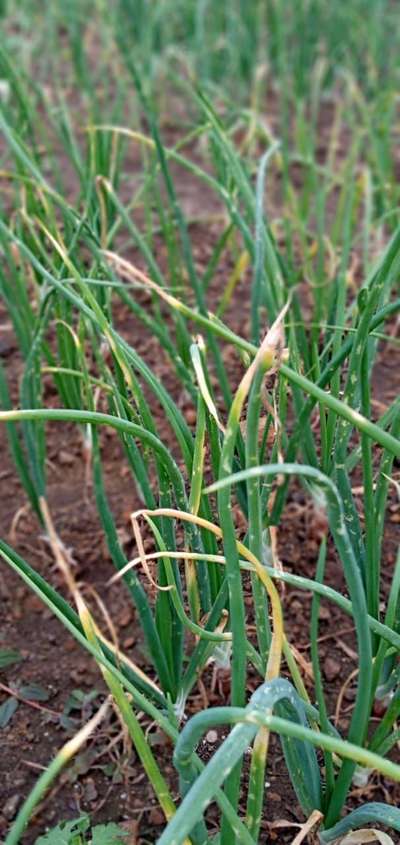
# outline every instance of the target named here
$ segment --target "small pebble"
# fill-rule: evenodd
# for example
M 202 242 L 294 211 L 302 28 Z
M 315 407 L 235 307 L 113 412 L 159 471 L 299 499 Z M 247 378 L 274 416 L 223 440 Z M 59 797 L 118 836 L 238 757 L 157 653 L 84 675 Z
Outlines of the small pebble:
M 117 620 L 120 627 L 125 627 L 131 622 L 133 617 L 132 610 L 129 606 L 122 611 Z
M 68 466 L 73 464 L 75 459 L 73 455 L 65 450 L 61 449 L 58 454 L 58 462 L 62 465 Z
M 206 739 L 209 744 L 214 744 L 217 742 L 218 738 L 218 733 L 214 730 L 210 730 L 206 735 Z
M 13 820 L 15 818 L 18 806 L 20 802 L 20 796 L 17 792 L 7 800 L 4 805 L 2 809 L 2 813 L 6 820 L 9 821 Z
M 196 422 L 197 417 L 197 413 L 195 409 L 193 408 L 189 408 L 185 410 L 185 414 L 186 422 L 190 425 L 194 425 Z
M 93 778 L 87 778 L 84 785 L 84 800 L 89 803 L 94 801 L 98 798 L 98 793 Z
M 329 609 L 327 607 L 321 606 L 319 610 L 319 619 L 322 621 L 330 621 L 331 619 L 331 613 Z
M 324 675 L 328 681 L 332 681 L 338 677 L 341 671 L 341 665 L 338 661 L 331 657 L 327 657 L 324 662 Z
M 159 826 L 165 824 L 165 817 L 162 811 L 157 808 L 153 808 L 150 812 L 148 817 L 149 823 L 155 826 Z

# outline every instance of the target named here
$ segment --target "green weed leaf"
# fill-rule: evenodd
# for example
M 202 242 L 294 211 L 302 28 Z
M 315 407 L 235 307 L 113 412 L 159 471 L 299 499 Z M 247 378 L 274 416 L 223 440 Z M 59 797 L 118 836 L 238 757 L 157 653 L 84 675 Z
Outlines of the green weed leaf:
M 0 729 L 4 728 L 8 724 L 15 713 L 18 707 L 19 703 L 15 697 L 9 697 L 0 707 Z
M 117 824 L 110 823 L 108 824 L 95 826 L 92 831 L 92 836 L 91 845 L 123 845 L 123 839 L 127 836 L 127 832 L 122 830 Z
M 84 845 L 89 842 L 92 845 L 123 845 L 123 838 L 127 836 L 127 833 L 114 823 L 96 825 L 89 834 L 90 822 L 89 816 L 85 815 L 80 818 L 72 821 L 62 822 L 46 834 L 37 839 L 35 845 Z
M 8 649 L 0 649 L 0 670 L 5 668 L 8 666 L 21 661 L 22 657 L 20 653 L 16 650 Z
M 19 693 L 26 699 L 33 701 L 47 701 L 49 698 L 49 693 L 42 687 L 34 683 L 32 684 L 25 685 L 19 688 Z
M 35 845 L 83 845 L 84 841 L 83 836 L 88 830 L 90 826 L 90 818 L 86 815 L 72 821 L 62 822 L 46 834 L 37 838 Z

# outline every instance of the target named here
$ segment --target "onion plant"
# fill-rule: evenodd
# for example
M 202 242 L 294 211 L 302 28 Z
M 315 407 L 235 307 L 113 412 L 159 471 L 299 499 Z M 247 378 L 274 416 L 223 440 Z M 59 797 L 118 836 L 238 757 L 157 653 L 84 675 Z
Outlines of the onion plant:
M 33 35 L 30 54 L 17 64 L 12 50 L 26 45 L 25 23 L 39 14 L 35 4 L 26 0 L 10 19 L 19 24 L 19 41 L 12 26 L 0 51 L 0 67 L 11 93 L 0 114 L 3 137 L 0 178 L 6 187 L 0 219 L 0 293 L 18 345 L 22 374 L 16 401 L 10 372 L 0 368 L 0 413 L 19 478 L 68 587 L 68 601 L 4 540 L 0 541 L 1 560 L 29 586 L 96 662 L 165 816 L 161 845 L 262 842 L 270 811 L 267 786 L 271 731 L 279 736 L 288 773 L 304 817 L 303 839 L 314 827 L 321 842 L 345 842 L 350 831 L 374 823 L 400 830 L 400 810 L 377 802 L 346 809 L 355 773 L 377 771 L 390 781 L 400 781 L 400 768 L 390 753 L 399 741 L 399 555 L 385 595 L 382 576 L 386 513 L 400 447 L 400 404 L 397 398 L 373 419 L 373 371 L 381 351 L 399 346 L 391 324 L 399 309 L 400 234 L 391 126 L 395 105 L 395 82 L 382 59 L 386 18 L 393 15 L 392 4 L 381 0 L 366 14 L 363 0 L 328 6 L 320 0 L 290 4 L 285 0 L 211 5 L 206 0 L 157 4 L 94 2 L 96 33 L 85 16 L 86 3 L 51 4 L 44 34 L 54 46 L 64 21 L 68 55 L 67 80 L 79 88 L 83 132 L 71 110 L 55 50 L 41 51 L 41 33 Z M 86 604 L 58 530 L 47 485 L 46 443 L 49 423 L 77 425 L 82 443 L 82 472 L 92 491 L 114 570 L 109 573 L 135 608 L 149 658 L 146 673 L 108 639 Z M 334 725 L 320 665 L 319 614 L 321 598 L 334 604 L 353 621 L 358 659 L 357 690 L 348 729 Z M 275 538 L 295 479 L 324 515 L 318 558 L 308 577 L 281 568 Z M 115 430 L 138 505 L 131 518 L 135 554 L 130 560 L 121 543 L 105 480 L 101 429 Z M 310 635 L 313 683 L 306 679 L 287 617 L 283 583 L 302 591 L 311 608 Z M 187 214 L 180 191 L 186 179 L 218 208 L 210 252 L 201 267 L 196 256 L 196 227 L 205 221 Z M 187 718 L 190 698 L 209 665 L 229 667 L 230 701 Z M 141 712 L 171 740 L 180 794 L 176 801 L 137 716 Z M 12 826 L 5 845 L 18 843 L 35 805 L 67 759 L 64 748 L 43 775 Z M 165 141 L 163 104 L 168 96 L 183 98 L 186 116 L 176 141 Z M 122 306 L 145 336 L 157 340 L 157 360 L 147 358 L 121 328 L 119 316 Z M 230 732 L 205 766 L 196 748 L 209 728 L 224 725 Z M 272 128 L 263 121 L 263 95 L 276 79 L 279 120 Z M 336 554 L 347 596 L 328 583 L 327 551 Z M 316 148 L 327 102 L 333 113 L 322 164 Z M 37 62 L 39 80 L 53 73 L 60 86 L 57 92 L 29 82 L 29 69 Z M 112 71 L 105 81 L 89 49 L 94 34 L 96 47 Z M 161 359 L 167 360 L 176 386 L 169 391 L 159 376 Z M 374 23 L 368 38 L 369 62 L 355 24 Z M 50 378 L 57 394 L 57 407 L 47 406 L 44 387 Z M 219 835 L 212 836 L 207 808 L 216 803 Z M 386 706 L 378 725 L 372 718 L 377 698 Z M 193 425 L 183 411 L 182 397 L 193 406 Z M 69 163 L 72 183 L 65 182 L 60 159 Z M 252 747 L 247 781 L 243 772 L 244 754 Z M 86 736 L 85 729 L 67 749 L 72 753 Z M 346 130 L 351 137 L 339 156 L 339 141 Z M 398 42 L 393 31 L 387 50 L 391 56 Z M 258 688 L 249 694 L 249 666 Z M 355 493 L 355 478 L 363 491 L 361 504 Z M 218 273 L 222 278 L 215 300 L 212 295 Z M 296 36 L 299 27 L 308 35 L 304 42 Z M 292 174 L 301 167 L 300 187 Z M 140 162 L 132 176 L 132 155 Z

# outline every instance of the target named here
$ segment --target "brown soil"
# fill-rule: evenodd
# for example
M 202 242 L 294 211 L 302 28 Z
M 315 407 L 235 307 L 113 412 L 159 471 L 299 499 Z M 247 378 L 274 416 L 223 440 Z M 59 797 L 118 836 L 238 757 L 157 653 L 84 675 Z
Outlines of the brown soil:
M 32 787 L 40 771 L 73 732 L 96 709 L 105 692 L 96 665 L 4 563 L 0 568 L 0 589 L 2 625 L 0 646 L 20 650 L 22 660 L 1 672 L 0 703 L 7 697 L 4 688 L 38 684 L 48 692 L 48 699 L 37 706 L 24 700 L 1 733 L 2 751 L 0 762 L 0 835 L 5 835 L 10 819 Z M 108 820 L 137 822 L 138 843 L 155 842 L 165 823 L 138 760 L 121 738 L 110 748 L 111 741 L 119 735 L 119 725 L 111 716 L 59 781 L 36 812 L 23 842 L 31 845 L 39 834 L 59 820 L 90 812 L 96 822 Z M 86 488 L 80 437 L 76 426 L 48 424 L 48 499 L 57 531 L 74 558 L 76 576 L 105 599 L 124 649 L 144 670 L 149 667 L 135 613 L 122 585 L 105 586 L 114 571 L 98 520 L 91 487 Z M 5 428 L 0 426 L 0 535 L 8 540 L 12 530 L 12 545 L 63 593 L 65 588 L 34 515 L 30 512 L 9 456 Z M 279 555 L 285 570 L 313 577 L 318 547 L 317 517 L 300 487 L 294 486 L 279 531 Z M 331 604 L 323 604 L 321 612 L 321 658 L 326 684 L 329 712 L 332 716 L 341 687 L 356 665 L 352 621 Z M 263 836 L 284 844 L 293 840 L 298 822 L 304 821 L 286 774 L 279 743 L 274 738 L 269 756 L 267 797 Z M 141 504 L 124 464 L 118 438 L 109 430 L 101 433 L 106 488 L 128 555 L 133 549 L 128 514 Z M 177 395 L 177 386 L 167 363 L 159 360 L 158 345 L 122 306 L 116 318 L 120 329 L 150 365 L 155 365 L 160 380 L 173 392 L 190 419 L 194 415 L 185 395 Z M 309 658 L 309 595 L 288 588 L 283 596 L 287 635 L 307 662 Z M 380 357 L 374 378 L 374 398 L 385 406 L 396 391 L 399 356 L 392 351 Z M 0 352 L 15 394 L 20 367 L 16 345 L 5 312 L 1 311 Z M 394 494 L 389 512 L 384 553 L 383 578 L 389 585 L 399 538 L 400 511 Z M 215 241 L 213 226 L 197 224 L 193 229 L 196 261 L 203 267 Z M 228 311 L 226 322 L 246 335 L 243 302 L 248 300 L 248 280 L 243 280 Z M 374 775 L 361 800 L 385 800 L 398 804 L 400 790 Z M 87 693 L 97 688 L 98 696 L 70 713 L 74 721 L 69 730 L 59 719 L 74 689 Z M 171 761 L 171 746 L 153 730 L 155 751 L 165 773 L 176 787 Z M 203 675 L 204 690 L 211 705 L 226 702 L 227 680 L 221 677 L 215 691 L 211 692 L 211 676 Z M 329 584 L 343 591 L 341 567 L 330 548 L 327 577 Z M 339 725 L 346 728 L 354 698 L 354 686 L 350 685 L 344 694 Z M 223 287 L 231 267 L 224 265 L 218 272 L 209 297 L 211 302 Z M 188 208 L 199 209 L 198 188 L 186 180 L 184 190 Z M 166 442 L 173 448 L 170 431 L 163 424 L 161 410 L 154 409 Z M 206 760 L 213 752 L 219 740 L 201 743 L 200 752 Z M 189 702 L 193 712 L 203 700 L 198 689 Z M 58 404 L 50 381 L 45 398 L 49 404 Z M 249 672 L 249 694 L 260 680 Z M 361 794 L 355 789 L 349 802 L 357 803 Z M 233 359 L 232 370 L 237 373 L 239 364 Z M 251 595 L 246 598 L 250 613 Z

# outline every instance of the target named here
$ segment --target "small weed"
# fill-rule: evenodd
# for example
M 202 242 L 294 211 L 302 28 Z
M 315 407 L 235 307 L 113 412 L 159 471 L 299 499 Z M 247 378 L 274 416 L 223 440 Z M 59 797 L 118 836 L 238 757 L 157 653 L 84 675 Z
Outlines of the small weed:
M 119 827 L 115 824 L 111 823 L 104 825 L 91 826 L 89 817 L 85 815 L 71 822 L 64 822 L 58 825 L 46 834 L 40 837 L 36 841 L 36 845 L 124 845 L 125 838 L 127 834 Z

